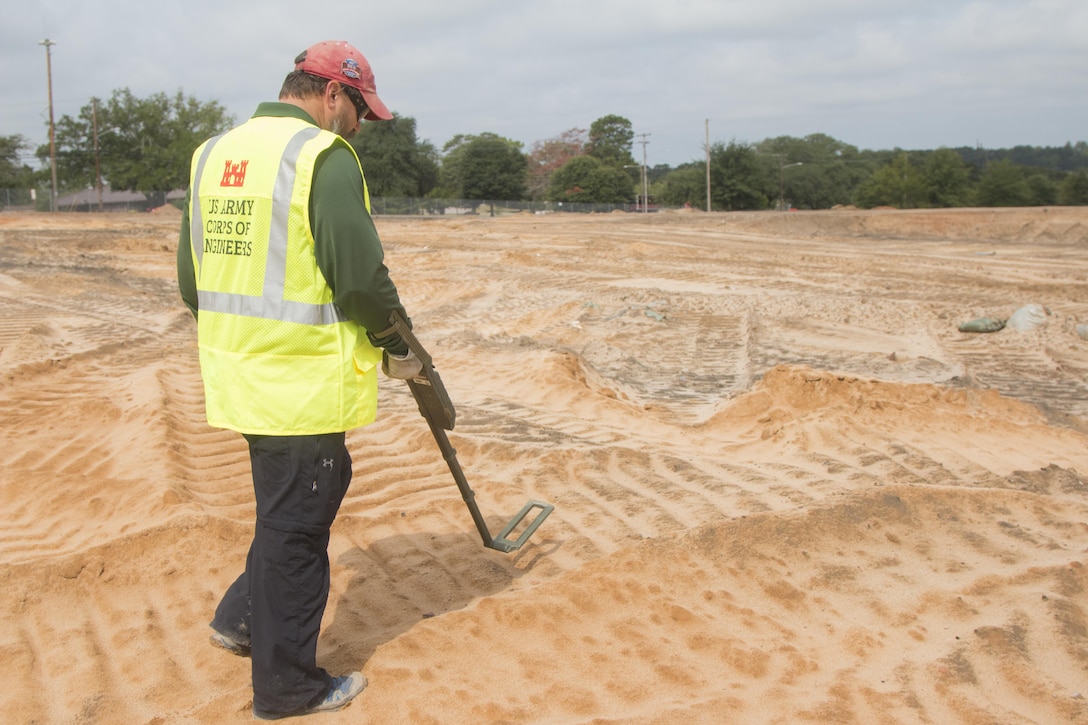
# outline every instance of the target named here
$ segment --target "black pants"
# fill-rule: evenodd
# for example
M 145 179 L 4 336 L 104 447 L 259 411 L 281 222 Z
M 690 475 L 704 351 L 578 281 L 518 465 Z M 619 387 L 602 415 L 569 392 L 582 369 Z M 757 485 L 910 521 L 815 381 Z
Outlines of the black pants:
M 264 714 L 286 714 L 305 710 L 320 701 L 328 692 L 332 679 L 316 662 L 317 641 L 330 587 L 327 549 L 330 529 L 351 480 L 351 459 L 345 445 L 345 433 L 280 437 L 246 435 L 249 445 L 257 513 L 255 531 L 243 574 L 231 585 L 218 606 L 211 627 L 251 646 L 254 709 Z

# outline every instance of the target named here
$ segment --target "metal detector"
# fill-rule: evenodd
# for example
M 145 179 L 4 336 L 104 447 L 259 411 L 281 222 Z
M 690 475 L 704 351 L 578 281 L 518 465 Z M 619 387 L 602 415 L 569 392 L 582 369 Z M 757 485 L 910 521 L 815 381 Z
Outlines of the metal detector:
M 456 453 L 445 432 L 454 428 L 456 411 L 437 372 L 433 366 L 431 357 L 412 332 L 404 318 L 397 310 L 390 317 L 390 328 L 376 337 L 382 339 L 395 331 L 422 362 L 422 370 L 418 376 L 406 381 L 417 403 L 420 412 L 426 420 L 470 512 L 485 547 L 506 553 L 519 549 L 531 536 L 554 509 L 554 505 L 531 499 L 500 532 L 497 537 L 492 537 L 475 501 L 475 495 L 468 483 L 456 457 Z M 509 538 L 534 509 L 540 511 L 525 526 L 514 541 Z

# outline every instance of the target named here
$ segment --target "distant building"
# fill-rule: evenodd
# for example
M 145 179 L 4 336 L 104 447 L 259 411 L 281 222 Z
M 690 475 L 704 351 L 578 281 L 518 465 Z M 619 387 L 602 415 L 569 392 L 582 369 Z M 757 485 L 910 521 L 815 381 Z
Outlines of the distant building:
M 56 197 L 56 211 L 95 212 L 99 211 L 108 212 L 143 212 L 162 205 L 149 202 L 145 194 L 133 191 L 113 191 L 103 186 L 100 200 L 98 191 L 94 189 L 86 189 L 75 193 Z M 185 190 L 176 190 L 166 194 L 163 204 L 172 202 L 180 206 L 185 197 Z

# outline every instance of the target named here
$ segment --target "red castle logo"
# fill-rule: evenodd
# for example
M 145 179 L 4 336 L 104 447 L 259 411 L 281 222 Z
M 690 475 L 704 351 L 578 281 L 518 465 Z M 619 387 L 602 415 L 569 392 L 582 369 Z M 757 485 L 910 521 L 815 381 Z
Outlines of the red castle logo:
M 236 164 L 231 160 L 226 160 L 223 176 L 221 182 L 221 187 L 243 187 L 248 160 L 244 160 Z

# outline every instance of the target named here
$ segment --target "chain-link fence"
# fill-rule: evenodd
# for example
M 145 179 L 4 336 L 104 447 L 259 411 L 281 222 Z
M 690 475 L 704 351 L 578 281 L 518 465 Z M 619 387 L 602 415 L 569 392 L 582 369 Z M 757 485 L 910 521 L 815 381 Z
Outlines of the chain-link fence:
M 496 216 L 520 213 L 546 214 L 555 213 L 584 213 L 643 212 L 642 208 L 634 202 L 625 204 L 593 204 L 585 203 L 421 198 L 401 197 L 371 197 L 372 212 L 376 215 L 432 216 L 478 215 L 485 216 Z M 49 189 L 0 189 L 0 211 L 50 211 L 51 207 L 60 212 L 143 212 L 162 205 L 162 195 L 155 204 L 138 192 L 105 191 L 100 196 L 95 190 L 86 190 L 71 194 L 59 195 L 54 204 Z M 176 191 L 166 195 L 164 201 L 180 208 L 184 202 L 184 191 Z M 659 209 L 651 203 L 646 211 L 654 212 Z
M 551 213 L 608 213 L 616 211 L 642 211 L 635 203 L 623 204 L 597 204 L 563 202 L 445 199 L 396 197 L 374 197 L 370 200 L 374 215 L 418 215 L 422 216 L 443 215 L 472 215 L 495 216 L 522 213 L 546 214 Z M 657 211 L 656 207 L 651 204 L 647 211 Z
M 33 210 L 48 211 L 50 206 L 50 194 L 48 190 L 42 192 L 41 190 L 0 188 L 0 211 L 9 210 Z
M 23 189 L 0 188 L 0 211 L 36 211 L 47 212 L 53 210 L 60 212 L 141 212 L 150 210 L 161 206 L 165 203 L 172 203 L 180 208 L 185 198 L 185 191 L 177 191 L 166 194 L 159 192 L 148 195 L 140 192 L 103 190 L 89 189 L 59 194 L 53 200 L 50 188 Z

